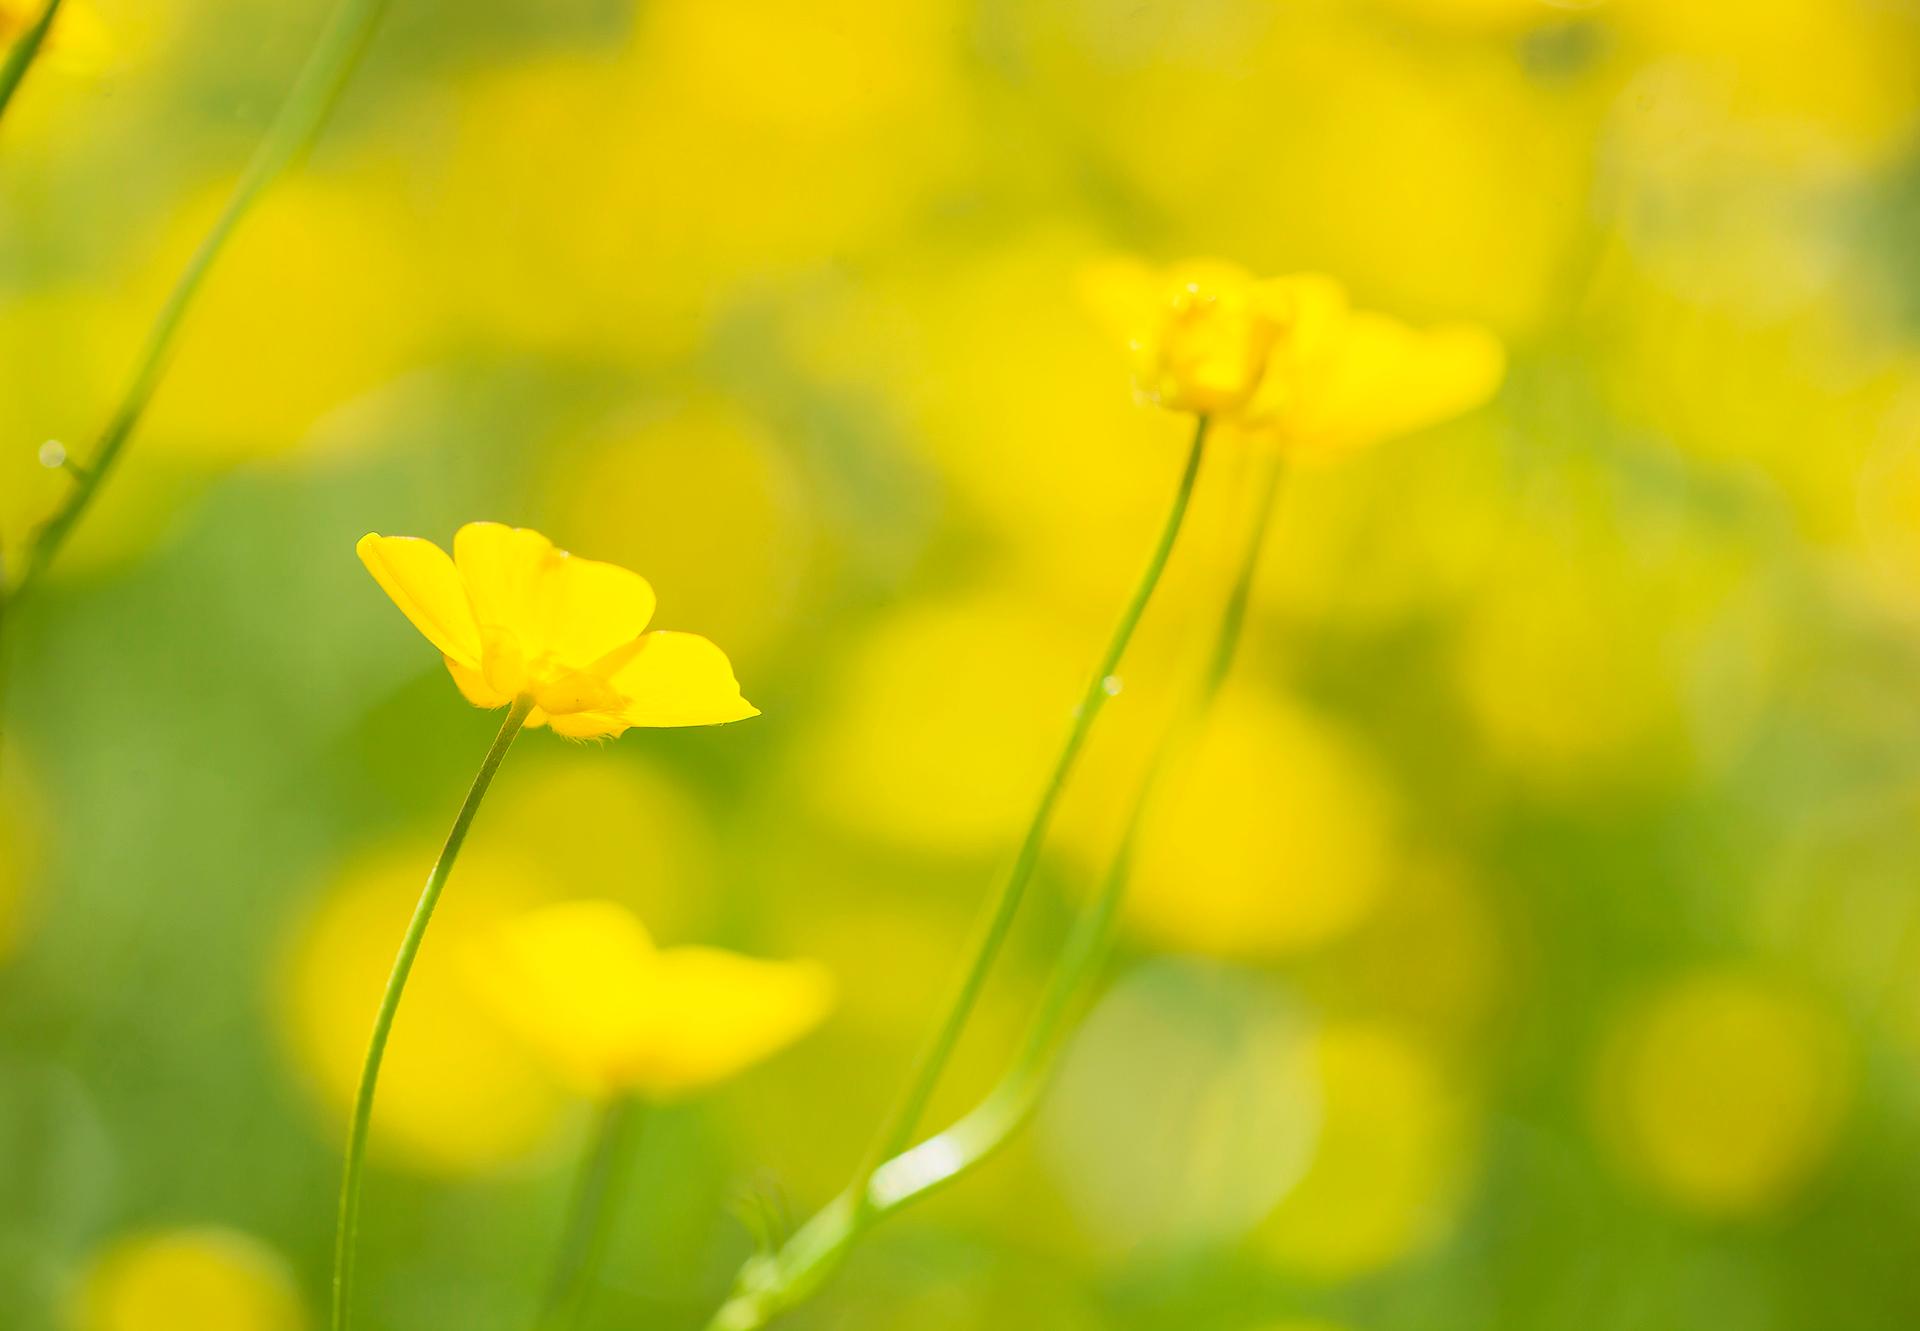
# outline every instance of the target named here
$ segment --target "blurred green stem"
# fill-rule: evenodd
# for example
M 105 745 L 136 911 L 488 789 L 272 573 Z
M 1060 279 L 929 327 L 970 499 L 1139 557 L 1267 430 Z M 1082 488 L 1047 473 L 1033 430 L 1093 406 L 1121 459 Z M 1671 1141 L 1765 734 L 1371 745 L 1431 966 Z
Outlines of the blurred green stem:
M 331 1328 L 344 1331 L 349 1321 L 355 1249 L 367 1140 L 376 1087 L 389 1036 L 409 974 L 434 911 L 479 806 L 495 774 L 535 705 L 529 695 L 516 699 L 484 759 L 455 820 L 439 858 L 435 862 L 404 935 L 377 1010 L 350 1121 L 336 1231 Z
M 1157 753 L 1129 817 L 1122 844 L 1099 893 L 1070 935 L 1013 1066 L 978 1106 L 952 1126 L 909 1150 L 904 1150 L 973 1001 L 1032 871 L 1053 810 L 1125 648 L 1163 571 L 1185 515 L 1203 452 L 1208 422 L 1202 417 L 1166 529 L 1084 699 L 1068 744 L 1047 787 L 953 1008 L 917 1071 L 904 1111 L 889 1125 L 879 1162 L 861 1172 L 850 1187 L 797 1231 L 779 1251 L 755 1256 L 743 1269 L 729 1298 L 708 1324 L 708 1331 L 757 1331 L 814 1294 L 862 1233 L 887 1215 L 959 1176 L 991 1155 L 1020 1127 L 1044 1090 L 1075 1003 L 1107 956 L 1137 834 L 1158 776 L 1180 741 L 1170 736 Z M 1229 670 L 1244 625 L 1247 600 L 1278 491 L 1279 466 L 1274 461 L 1263 478 L 1257 514 L 1197 700 L 1177 732 L 1184 736 L 1210 706 Z
M 40 12 L 13 43 L 0 67 L 0 118 L 4 115 L 27 72 L 41 50 L 62 4 L 62 0 L 44 0 Z
M 164 376 L 183 321 L 208 272 L 241 222 L 270 184 L 315 140 L 365 51 L 391 0 L 341 0 L 231 195 L 174 284 L 147 337 L 131 379 L 89 459 L 77 467 L 74 487 L 29 543 L 20 580 L 9 595 L 16 602 L 38 584 L 112 472 Z
M 539 1331 L 570 1331 L 581 1323 L 599 1278 L 610 1234 L 631 1169 L 641 1108 L 631 1096 L 619 1095 L 608 1101 L 600 1110 L 579 1175 L 546 1304 L 538 1324 Z

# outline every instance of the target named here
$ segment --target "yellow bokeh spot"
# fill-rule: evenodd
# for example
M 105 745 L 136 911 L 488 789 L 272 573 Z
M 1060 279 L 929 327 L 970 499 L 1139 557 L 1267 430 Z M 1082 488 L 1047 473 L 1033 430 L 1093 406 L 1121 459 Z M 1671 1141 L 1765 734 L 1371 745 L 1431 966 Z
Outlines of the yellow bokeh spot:
M 466 853 L 510 863 L 519 857 L 540 865 L 543 876 L 574 894 L 617 900 L 637 911 L 663 937 L 689 937 L 707 932 L 715 914 L 716 847 L 703 810 L 670 776 L 621 751 L 548 747 L 518 749 L 490 792 L 485 812 L 472 831 Z
M 81 1275 L 71 1323 L 76 1331 L 300 1331 L 308 1322 L 288 1268 L 276 1253 L 248 1235 L 215 1227 L 161 1231 L 125 1239 L 100 1254 Z
M 1601 1057 L 1597 1093 L 1604 1128 L 1630 1171 L 1675 1204 L 1708 1215 L 1739 1216 L 1765 1213 L 1785 1204 L 1827 1157 L 1852 1091 L 1851 1050 L 1834 1017 L 1795 991 L 1751 973 L 1706 969 L 1676 980 L 1651 996 L 1614 1031 Z
M 464 954 L 471 941 L 513 914 L 555 894 L 549 882 L 516 862 L 469 851 L 455 868 L 416 963 L 389 1045 L 372 1119 L 371 1144 L 388 1159 L 423 1171 L 456 1175 L 490 1170 L 523 1157 L 543 1141 L 554 1121 L 561 1099 L 535 1058 L 496 1026 L 484 1001 L 470 989 Z M 337 1123 L 344 1124 L 356 1089 L 378 1000 L 436 848 L 424 840 L 353 864 L 339 874 L 300 927 L 281 982 L 284 1037 L 302 1073 Z
M 764 0 L 748 8 L 673 0 L 643 6 L 626 51 L 544 53 L 477 74 L 428 111 L 435 183 L 428 226 L 442 242 L 424 257 L 463 329 L 488 341 L 625 361 L 673 358 L 694 349 L 739 292 L 760 292 L 903 224 L 932 191 L 952 181 L 967 155 L 968 127 L 951 37 L 959 20 L 945 3 L 876 8 L 853 0 L 799 7 Z
M 791 354 L 835 392 L 862 395 L 861 414 L 896 423 L 898 442 L 938 472 L 944 504 L 1016 554 L 1023 587 L 1042 581 L 1076 598 L 1116 605 L 1125 594 L 1173 489 L 1191 421 L 1168 413 L 1140 409 L 1126 389 L 1126 361 L 1080 294 L 1078 277 L 1102 251 L 1093 240 L 1070 230 L 1046 226 L 987 248 L 949 248 L 927 257 L 878 265 L 838 291 L 839 299 L 791 322 Z
M 322 418 L 416 369 L 429 356 L 435 309 L 409 241 L 420 228 L 403 200 L 399 172 L 362 169 L 339 177 L 300 173 L 279 184 L 236 234 L 197 302 L 163 391 L 156 399 L 142 445 L 182 458 L 215 463 L 280 454 L 304 442 Z M 224 182 L 186 205 L 155 255 L 153 275 L 145 285 L 153 308 L 228 195 Z
M 1320 1135 L 1304 1177 L 1260 1227 L 1255 1243 L 1275 1262 L 1301 1275 L 1328 1281 L 1346 1280 L 1380 1270 L 1427 1247 L 1445 1233 L 1456 1215 L 1470 1144 L 1462 1107 L 1426 1051 L 1392 1027 L 1366 1023 L 1341 1023 L 1327 1027 L 1316 1041 L 1315 1060 L 1323 1110 Z
M 968 851 L 997 848 L 1032 806 L 1049 761 L 1065 736 L 1078 690 L 1077 676 L 1095 644 L 1076 642 L 1038 608 L 1010 598 L 979 597 L 969 601 L 919 607 L 883 622 L 854 650 L 839 688 L 837 707 L 828 714 L 803 760 L 807 786 L 823 811 L 848 827 L 900 844 L 939 850 Z
M 1245 690 L 1224 696 L 1195 749 L 1169 776 L 1141 836 L 1126 913 L 1133 926 L 1162 946 L 1253 959 L 1288 955 L 1326 943 L 1353 928 L 1377 902 L 1395 858 L 1391 795 L 1362 752 L 1330 724 L 1297 707 Z M 1081 848 L 1089 862 L 1099 862 L 1107 847 L 1097 838 Z
M 765 646 L 794 619 L 800 600 L 814 538 L 803 480 L 769 428 L 723 400 L 700 400 L 658 418 L 640 418 L 550 446 L 553 525 L 575 545 L 614 562 L 645 570 L 663 592 L 662 622 L 699 631 L 726 643 L 736 658 Z

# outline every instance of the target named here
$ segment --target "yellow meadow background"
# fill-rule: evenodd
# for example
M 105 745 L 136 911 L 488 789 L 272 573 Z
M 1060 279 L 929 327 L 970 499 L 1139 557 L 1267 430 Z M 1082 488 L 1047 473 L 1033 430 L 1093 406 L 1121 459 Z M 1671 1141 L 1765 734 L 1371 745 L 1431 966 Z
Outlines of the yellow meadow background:
M 1187 424 L 1141 406 L 1082 279 L 1115 252 L 1333 274 L 1367 306 L 1419 324 L 1477 321 L 1506 344 L 1507 380 L 1489 408 L 1291 473 L 1235 680 L 1144 831 L 1118 959 L 1033 1125 L 1004 1156 L 876 1232 L 791 1324 L 799 1331 L 1899 1331 L 1920 1324 L 1920 222 L 1920 6 L 1905 0 L 398 0 L 323 140 L 261 204 L 213 273 L 128 459 L 12 639 L 0 806 L 0 1325 L 11 1331 L 301 1331 L 322 1322 L 340 1147 L 372 1006 L 421 878 L 491 731 L 353 558 L 367 530 L 448 539 L 476 517 L 538 527 L 568 549 L 643 572 L 660 594 L 656 624 L 721 642 L 760 718 L 709 732 L 639 730 L 604 746 L 527 733 L 482 811 L 402 1009 L 374 1120 L 357 1323 L 371 1331 L 520 1329 L 533 1319 L 589 1114 L 475 978 L 474 951 L 521 911 L 591 897 L 630 906 L 656 943 L 819 962 L 837 998 L 819 1030 L 735 1080 L 647 1115 L 591 1328 L 702 1327 L 760 1227 L 804 1219 L 840 1189 L 896 1094 L 1032 801 L 1178 472 Z M 0 127 L 0 554 L 11 569 L 73 478 L 40 464 L 48 440 L 85 457 L 169 284 L 243 165 L 327 13 L 319 0 L 74 1 Z M 999 1072 L 1217 611 L 1245 502 L 1247 455 L 1222 446 L 1043 864 L 1043 875 L 934 1115 L 963 1110 Z M 32 7 L 0 0 L 1 39 Z

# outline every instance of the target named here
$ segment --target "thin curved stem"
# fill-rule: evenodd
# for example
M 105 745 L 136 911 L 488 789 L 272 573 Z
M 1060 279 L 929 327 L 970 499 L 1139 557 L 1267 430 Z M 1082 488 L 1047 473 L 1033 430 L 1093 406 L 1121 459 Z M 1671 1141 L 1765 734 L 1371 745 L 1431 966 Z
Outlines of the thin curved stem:
M 630 1096 L 617 1096 L 601 1107 L 579 1175 L 546 1303 L 538 1323 L 539 1331 L 570 1331 L 582 1322 L 602 1267 L 611 1227 L 631 1171 L 640 1107 Z
M 1125 849 L 1096 902 L 1071 935 L 1012 1069 L 976 1109 L 942 1134 L 903 1152 L 953 1044 L 1033 870 L 1053 811 L 1118 664 L 1161 575 L 1183 522 L 1203 453 L 1208 422 L 1199 421 L 1184 474 L 1162 536 L 1083 701 L 1065 749 L 1043 794 L 1012 872 L 991 915 L 955 1003 L 916 1072 L 909 1095 L 882 1139 L 887 1148 L 847 1189 L 798 1230 L 778 1252 L 756 1256 L 742 1270 L 729 1298 L 709 1322 L 707 1331 L 758 1331 L 812 1295 L 860 1235 L 883 1217 L 961 1174 L 997 1149 L 1023 1122 L 1044 1086 L 1060 1030 L 1083 983 L 1103 959 L 1125 877 Z M 1226 623 L 1235 641 L 1244 621 L 1245 594 L 1233 597 Z M 1223 677 L 1233 649 L 1216 646 L 1207 675 Z M 1130 847 L 1143 805 L 1137 802 L 1125 842 Z
M 0 67 L 0 118 L 4 115 L 11 101 L 43 46 L 61 7 L 63 0 L 44 0 L 40 11 L 32 22 L 13 43 Z
M 1197 421 L 1183 471 L 1159 538 L 1076 708 L 1071 729 L 1032 814 L 1011 869 L 981 927 L 955 993 L 929 1044 L 917 1060 L 905 1093 L 849 1187 L 858 1210 L 864 1210 L 869 1181 L 880 1163 L 908 1146 L 983 989 L 989 973 L 1007 937 L 1037 865 L 1056 808 L 1102 708 L 1112 695 L 1112 680 L 1166 568 L 1183 525 L 1204 455 L 1210 420 L 1202 415 Z
M 370 43 L 391 0 L 341 0 L 228 200 L 180 274 L 150 330 L 128 386 L 90 456 L 76 471 L 74 487 L 30 542 L 20 580 L 10 595 L 16 601 L 38 584 L 113 471 L 164 376 L 185 317 L 207 275 L 235 230 L 269 185 L 313 143 Z
M 440 855 L 433 866 L 405 932 L 375 1016 L 349 1125 L 336 1232 L 331 1325 L 333 1331 L 344 1331 L 349 1322 L 356 1240 L 368 1133 L 378 1079 L 393 1023 L 409 976 L 427 928 L 477 810 L 500 765 L 535 705 L 529 695 L 516 699 L 486 755 L 453 824 Z
M 1197 689 L 1154 753 L 1130 807 L 1116 851 L 1096 896 L 1074 926 L 1010 1071 L 976 1107 L 946 1130 L 888 1161 L 873 1177 L 869 1207 L 877 1214 L 887 1214 L 934 1191 L 976 1166 L 996 1151 L 1026 1122 L 1051 1080 L 1072 1017 L 1110 954 L 1118 913 L 1128 887 L 1139 837 L 1166 775 L 1201 735 L 1232 669 L 1244 632 L 1250 598 L 1277 507 L 1284 467 L 1278 455 L 1263 459 L 1253 512 L 1232 586 Z

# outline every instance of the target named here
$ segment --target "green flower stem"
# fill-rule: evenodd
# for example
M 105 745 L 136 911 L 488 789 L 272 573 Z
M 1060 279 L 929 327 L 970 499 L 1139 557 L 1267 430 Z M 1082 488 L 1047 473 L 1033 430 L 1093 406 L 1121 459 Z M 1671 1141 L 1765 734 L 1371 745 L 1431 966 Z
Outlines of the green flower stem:
M 631 1172 L 641 1106 L 630 1096 L 620 1095 L 608 1101 L 600 1110 L 576 1186 L 546 1305 L 538 1324 L 540 1331 L 568 1331 L 580 1325 L 599 1280 L 611 1228 Z
M 434 911 L 479 806 L 500 765 L 535 705 L 530 695 L 516 699 L 484 759 L 453 824 L 441 854 L 433 866 L 404 935 L 377 1011 L 350 1120 L 336 1233 L 331 1324 L 333 1331 L 345 1331 L 349 1321 L 355 1250 L 367 1140 L 376 1087 L 390 1033 L 409 974 Z
M 1098 716 L 1111 695 L 1111 682 L 1166 568 L 1185 519 L 1203 458 L 1210 420 L 1198 418 L 1183 471 L 1157 543 L 1077 706 L 1067 740 L 1041 793 L 1009 873 L 975 941 L 966 969 L 933 1038 L 917 1061 L 903 1097 L 848 1189 L 858 1209 L 864 1209 L 868 1183 L 880 1163 L 902 1151 L 909 1143 L 983 989 L 987 976 L 1007 937 L 1038 862 L 1056 808 Z
M 1056 805 L 1109 691 L 1109 684 L 1165 568 L 1184 521 L 1203 456 L 1209 421 L 1199 419 L 1182 478 L 1158 543 L 1081 702 L 1068 740 L 1037 806 L 1011 872 L 985 924 L 956 997 L 916 1069 L 907 1096 L 880 1139 L 880 1147 L 847 1190 L 800 1228 L 778 1252 L 757 1255 L 744 1266 L 729 1298 L 708 1324 L 708 1331 L 757 1331 L 814 1294 L 862 1233 L 881 1218 L 983 1160 L 1018 1127 L 1043 1088 L 1058 1033 L 1083 980 L 1102 959 L 1121 889 L 1110 885 L 1071 937 L 1013 1069 L 976 1109 L 945 1132 L 908 1151 L 907 1146 L 1006 934 L 1037 862 Z M 1124 883 L 1124 868 L 1109 876 Z
M 1070 935 L 1010 1071 L 980 1104 L 949 1128 L 887 1162 L 873 1177 L 868 1207 L 882 1216 L 925 1196 L 978 1165 L 997 1150 L 1025 1123 L 1050 1081 L 1071 1020 L 1111 952 L 1116 920 L 1129 882 L 1139 836 L 1165 776 L 1200 736 L 1229 676 L 1243 636 L 1252 591 L 1277 507 L 1284 465 L 1278 454 L 1262 458 L 1254 510 L 1231 589 L 1197 689 L 1154 753 L 1128 813 L 1120 841 L 1099 890 Z
M 30 542 L 20 580 L 10 595 L 17 600 L 39 582 L 114 469 L 163 378 L 187 312 L 215 261 L 248 212 L 274 180 L 314 142 L 369 44 L 391 0 L 341 0 L 224 207 L 177 279 L 149 332 L 129 384 L 88 460 L 78 466 L 71 491 Z
M 30 67 L 41 50 L 61 6 L 63 0 L 44 0 L 39 14 L 14 42 L 0 67 L 0 117 L 4 114 Z

